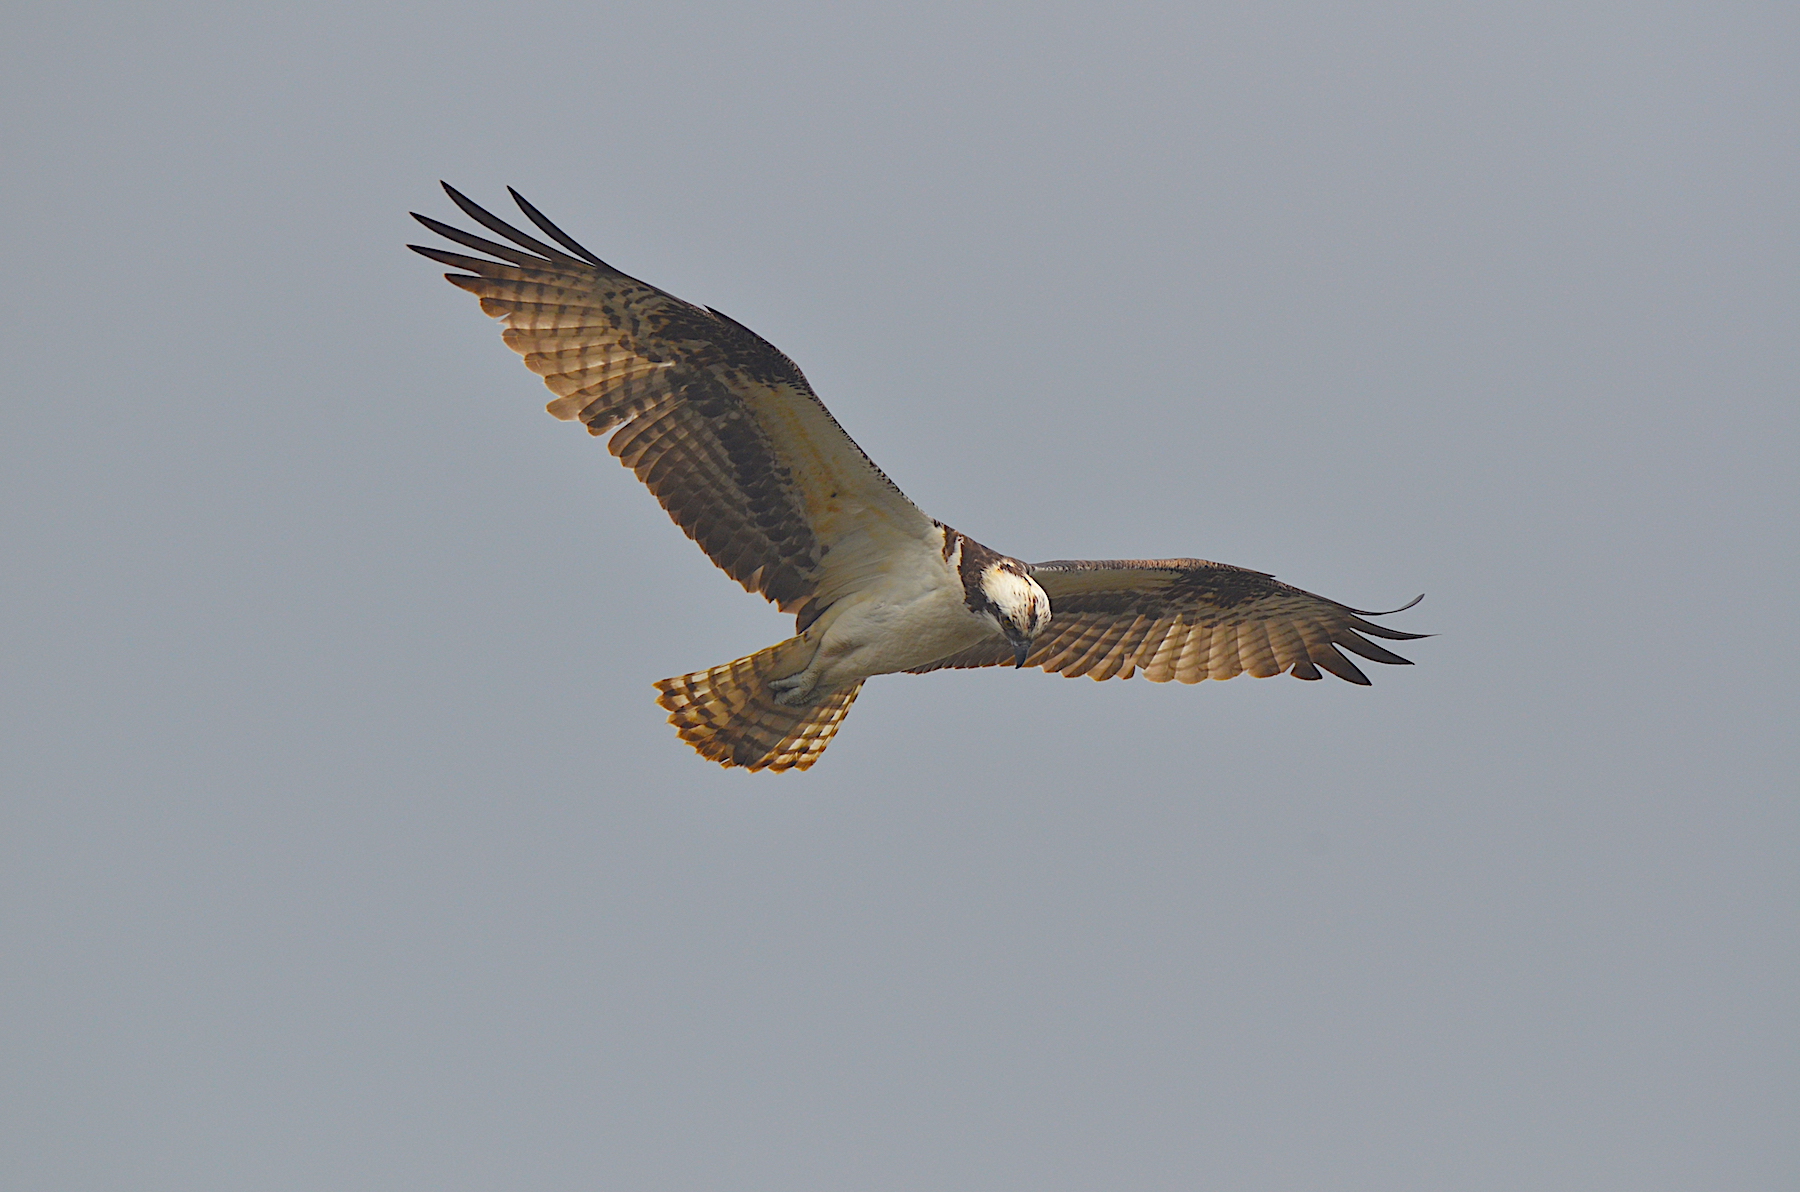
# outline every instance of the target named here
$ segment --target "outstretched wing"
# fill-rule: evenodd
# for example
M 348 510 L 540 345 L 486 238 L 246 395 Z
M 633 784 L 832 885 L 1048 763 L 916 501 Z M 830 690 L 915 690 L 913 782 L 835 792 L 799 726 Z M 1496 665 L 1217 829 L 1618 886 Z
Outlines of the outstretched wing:
M 1059 561 L 1033 565 L 1030 573 L 1051 598 L 1052 621 L 1035 641 L 1025 664 L 1070 677 L 1127 678 L 1140 671 L 1153 682 L 1229 679 L 1243 672 L 1263 678 L 1286 672 L 1300 679 L 1317 680 L 1322 669 L 1355 684 L 1368 685 L 1370 680 L 1338 648 L 1377 662 L 1406 665 L 1411 662 L 1366 639 L 1412 640 L 1428 636 L 1391 630 L 1362 618 L 1388 614 L 1363 612 L 1278 581 L 1266 573 L 1195 559 L 1113 561 Z M 919 670 L 1011 664 L 1011 651 L 1002 643 L 965 650 Z
M 515 192 L 510 192 L 528 219 L 554 244 L 544 243 L 497 218 L 445 184 L 446 193 L 469 218 L 512 244 L 495 243 L 418 214 L 413 217 L 437 234 L 498 261 L 409 244 L 414 251 L 463 272 L 445 274 L 449 282 L 480 297 L 483 312 L 506 322 L 503 338 L 556 395 L 546 409 L 558 419 L 582 421 L 594 436 L 612 432 L 608 448 L 645 483 L 678 525 L 731 577 L 791 613 L 816 597 L 820 608 L 854 580 L 855 558 L 909 539 L 927 539 L 934 526 L 864 454 L 830 415 L 793 362 L 760 336 L 718 312 L 695 306 L 609 267 L 554 226 Z

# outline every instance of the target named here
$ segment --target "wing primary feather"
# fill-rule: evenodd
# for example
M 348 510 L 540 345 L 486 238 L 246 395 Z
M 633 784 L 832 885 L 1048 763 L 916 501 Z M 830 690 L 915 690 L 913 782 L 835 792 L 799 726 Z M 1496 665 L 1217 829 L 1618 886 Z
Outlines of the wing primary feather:
M 1359 617 L 1351 619 L 1351 626 L 1359 632 L 1390 640 L 1419 640 L 1436 635 L 1404 632 L 1368 622 Z M 1388 615 L 1386 614 L 1369 614 L 1373 615 Z
M 1425 593 L 1421 593 L 1410 601 L 1392 610 L 1378 611 L 1350 609 L 1348 610 L 1360 616 L 1380 616 L 1391 615 L 1411 609 L 1423 601 Z M 1421 636 L 1431 636 L 1429 635 L 1417 635 Z
M 1311 659 L 1317 666 L 1321 667 L 1344 680 L 1357 685 L 1372 686 L 1371 682 L 1364 673 L 1330 644 L 1326 644 L 1323 648 L 1313 654 Z
M 508 192 L 529 220 L 540 230 L 561 246 L 587 262 L 604 269 L 612 268 L 561 230 L 513 188 L 508 186 Z
M 535 239 L 497 217 L 469 199 L 447 183 L 441 181 L 440 185 L 451 199 L 466 215 L 491 231 L 519 245 L 554 261 L 579 266 L 585 262 Z
M 440 263 L 479 274 L 483 271 L 504 268 L 495 262 L 425 246 L 407 244 L 406 247 L 419 254 Z
M 1410 661 L 1360 637 L 1353 631 L 1345 630 L 1332 635 L 1331 640 L 1337 645 L 1370 660 L 1391 665 L 1413 665 Z
M 499 244 L 467 233 L 429 217 L 416 213 L 411 213 L 413 218 L 437 234 L 462 245 L 526 268 L 541 269 L 551 263 L 542 258 L 509 246 Z

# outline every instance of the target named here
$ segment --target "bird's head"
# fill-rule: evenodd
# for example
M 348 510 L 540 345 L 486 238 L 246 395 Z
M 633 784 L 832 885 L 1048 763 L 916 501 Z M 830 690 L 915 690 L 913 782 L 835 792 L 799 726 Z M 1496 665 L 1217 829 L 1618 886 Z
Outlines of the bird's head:
M 1014 651 L 1016 666 L 1022 667 L 1035 635 L 1052 620 L 1050 600 L 1040 585 L 1027 573 L 1025 565 L 1014 559 L 1004 558 L 985 566 L 979 579 L 986 606 Z

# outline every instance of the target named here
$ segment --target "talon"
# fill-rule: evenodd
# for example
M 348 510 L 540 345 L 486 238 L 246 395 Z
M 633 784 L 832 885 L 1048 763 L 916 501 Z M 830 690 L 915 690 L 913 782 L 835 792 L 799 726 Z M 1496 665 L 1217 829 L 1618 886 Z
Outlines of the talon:
M 793 675 L 768 681 L 768 686 L 775 694 L 775 701 L 782 706 L 807 706 L 814 702 L 813 697 L 816 687 L 816 680 L 812 679 L 804 670 Z

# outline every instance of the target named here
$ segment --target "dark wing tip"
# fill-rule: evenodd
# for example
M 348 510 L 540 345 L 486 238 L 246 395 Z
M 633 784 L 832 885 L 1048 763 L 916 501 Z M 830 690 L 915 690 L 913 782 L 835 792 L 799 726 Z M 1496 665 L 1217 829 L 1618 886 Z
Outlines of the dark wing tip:
M 1421 603 L 1426 594 L 1421 593 L 1410 601 L 1392 610 L 1363 610 L 1353 609 L 1349 610 L 1360 616 L 1383 616 L 1395 614 L 1409 610 Z
M 1334 645 L 1328 644 L 1321 650 L 1311 656 L 1311 662 L 1347 682 L 1364 687 L 1372 686 L 1371 681 L 1357 666 L 1337 650 Z
M 1354 618 L 1351 623 L 1353 628 L 1362 633 L 1392 641 L 1402 641 L 1423 640 L 1437 635 L 1434 634 L 1414 633 L 1396 630 L 1372 623 L 1361 618 Z
M 1359 636 L 1357 632 L 1349 629 L 1333 634 L 1330 639 L 1334 644 L 1372 661 L 1390 665 L 1414 665 L 1411 661 Z
M 569 236 L 540 212 L 513 187 L 507 186 L 508 193 L 526 216 L 537 228 L 563 248 L 589 263 L 604 269 L 611 269 L 604 262 Z
M 1385 616 L 1407 611 L 1420 603 L 1425 598 L 1422 594 L 1405 604 L 1393 610 L 1377 611 L 1352 609 L 1347 606 L 1339 606 L 1353 614 L 1351 626 L 1359 632 L 1389 640 L 1401 641 L 1420 640 L 1436 635 L 1402 631 L 1375 624 L 1361 618 Z

